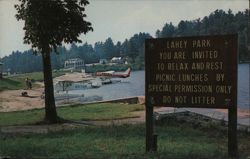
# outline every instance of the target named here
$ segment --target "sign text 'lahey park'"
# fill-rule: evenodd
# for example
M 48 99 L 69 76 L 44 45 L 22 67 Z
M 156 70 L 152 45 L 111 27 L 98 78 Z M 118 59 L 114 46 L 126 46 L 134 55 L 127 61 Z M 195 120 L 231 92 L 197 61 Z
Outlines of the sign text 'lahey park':
M 150 100 L 151 104 L 155 106 L 186 107 L 194 107 L 227 108 L 231 106 L 237 106 L 235 105 L 237 94 L 237 56 L 237 35 L 226 35 L 224 36 L 211 36 L 189 37 L 166 38 L 160 39 L 150 39 L 146 40 L 146 94 L 147 100 Z

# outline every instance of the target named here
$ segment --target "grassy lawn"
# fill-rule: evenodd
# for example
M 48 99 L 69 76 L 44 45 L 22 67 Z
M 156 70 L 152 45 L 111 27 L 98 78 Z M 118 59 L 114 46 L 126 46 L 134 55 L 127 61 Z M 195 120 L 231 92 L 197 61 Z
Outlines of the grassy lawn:
M 95 159 L 97 158 L 104 159 L 156 159 L 160 158 L 164 159 L 169 158 L 178 158 L 193 159 L 197 158 L 214 159 L 220 159 L 227 158 L 227 134 L 226 130 L 220 131 L 217 129 L 197 127 L 195 129 L 191 124 L 176 122 L 171 122 L 171 124 L 167 123 L 156 126 L 156 131 L 158 135 L 158 153 L 154 154 L 150 153 L 145 155 L 145 125 L 98 126 L 94 126 L 56 132 L 51 132 L 47 134 L 0 134 L 0 156 L 10 156 L 13 158 L 27 159 L 26 158 L 73 158 Z M 245 134 L 239 133 L 239 146 L 240 158 L 247 158 L 250 154 L 250 136 Z
M 9 156 L 12 158 L 18 158 L 22 159 L 31 158 L 78 158 L 105 159 L 109 158 L 116 159 L 146 159 L 159 158 L 163 159 L 168 158 L 194 158 L 218 159 L 227 158 L 227 129 L 218 125 L 212 125 L 204 126 L 198 125 L 188 122 L 178 121 L 174 118 L 169 118 L 164 121 L 156 123 L 155 131 L 158 135 L 158 152 L 154 154 L 153 153 L 145 154 L 145 125 L 137 124 L 139 125 L 101 126 L 94 126 L 82 127 L 69 130 L 62 130 L 55 132 L 50 132 L 47 134 L 10 134 L 0 133 L 0 156 Z M 130 105 L 120 104 L 102 103 L 104 104 L 80 105 L 76 105 L 58 108 L 58 114 L 66 119 L 77 120 L 93 120 L 116 119 L 127 117 L 134 117 L 131 112 L 145 109 L 143 105 L 135 104 Z M 44 109 L 39 110 L 22 111 L 16 112 L 0 113 L 0 126 L 12 125 L 31 124 L 39 121 L 43 119 Z M 238 133 L 240 158 L 244 159 L 250 156 L 250 135 L 245 133 Z
M 79 105 L 74 105 L 67 107 L 58 107 L 57 109 L 59 116 L 69 120 L 75 120 L 79 121 L 84 120 L 103 120 L 118 119 L 125 118 L 136 117 L 136 115 L 132 114 L 132 112 L 145 109 L 143 105 L 135 104 L 134 104 L 127 105 L 123 104 L 103 103 L 101 104 Z M 33 124 L 42 120 L 44 116 L 44 109 L 36 109 L 34 110 L 23 111 L 9 112 L 0 112 L 0 126 L 14 125 L 18 125 Z
M 23 83 L 20 81 L 9 78 L 4 78 L 0 80 L 0 91 L 7 90 L 21 89 L 26 87 L 24 83 L 23 81 Z
M 66 119 L 75 120 L 106 120 L 119 119 L 137 117 L 139 117 L 131 113 L 132 112 L 138 111 L 140 110 L 144 110 L 144 105 L 137 104 L 133 104 L 127 105 L 127 104 L 107 103 L 104 103 L 100 104 L 96 104 L 84 106 L 79 105 L 75 105 L 70 109 L 66 107 L 59 109 L 59 115 Z
M 15 76 L 5 77 L 4 78 L 0 80 L 0 91 L 7 90 L 13 90 L 22 89 L 26 88 L 25 80 L 28 76 L 29 79 L 32 79 L 32 82 L 41 81 L 43 81 L 43 72 L 35 72 L 31 73 L 19 74 Z M 60 76 L 66 73 L 62 71 L 55 71 L 57 72 L 53 72 L 52 75 L 54 77 Z M 33 84 L 33 87 L 37 87 L 38 86 Z

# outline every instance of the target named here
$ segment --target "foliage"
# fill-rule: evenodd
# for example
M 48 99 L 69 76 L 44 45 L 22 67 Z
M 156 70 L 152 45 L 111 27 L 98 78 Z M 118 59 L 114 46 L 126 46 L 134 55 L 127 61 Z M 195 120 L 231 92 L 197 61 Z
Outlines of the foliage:
M 138 33 L 140 34 L 135 34 L 132 38 L 128 40 L 123 43 L 119 42 L 114 46 L 112 39 L 108 38 L 105 42 L 99 42 L 95 43 L 94 48 L 90 44 L 86 43 L 77 46 L 74 42 L 68 50 L 63 46 L 58 46 L 57 50 L 60 54 L 56 54 L 54 51 L 51 55 L 52 69 L 60 69 L 64 67 L 64 61 L 71 58 L 79 58 L 84 60 L 86 64 L 93 63 L 98 63 L 100 59 L 110 59 L 114 56 L 120 56 L 125 58 L 130 56 L 129 52 L 133 52 L 137 54 L 132 58 L 140 58 L 141 62 L 143 61 L 144 53 L 144 39 L 152 37 L 148 34 L 144 33 Z M 34 56 L 32 50 L 29 50 L 22 53 L 18 51 L 12 52 L 12 54 L 8 56 L 3 57 L 1 61 L 4 63 L 4 70 L 6 71 L 9 69 L 11 73 L 18 72 L 27 72 L 42 71 L 41 56 Z M 131 42 L 135 43 L 135 47 L 132 48 L 126 45 Z M 135 48 L 140 48 L 136 50 L 133 50 Z M 15 65 L 12 64 L 15 63 Z
M 37 56 L 33 54 L 32 50 L 30 50 L 22 52 L 18 51 L 13 51 L 10 55 L 3 58 L 2 60 L 4 63 L 3 68 L 4 66 L 5 71 L 7 71 L 13 73 L 20 73 L 31 72 L 42 71 L 42 59 L 40 55 L 37 55 Z
M 247 54 L 246 39 L 247 41 L 247 24 L 248 10 L 240 12 L 233 14 L 231 10 L 227 12 L 220 10 L 216 10 L 209 15 L 203 18 L 190 21 L 180 21 L 178 25 L 174 26 L 171 22 L 165 24 L 161 30 L 158 29 L 156 32 L 156 37 L 168 37 L 183 36 L 206 35 L 225 34 L 229 34 L 238 33 L 239 37 L 239 59 L 242 61 L 250 59 Z M 58 47 L 57 50 L 60 54 L 53 53 L 51 54 L 52 66 L 53 69 L 59 69 L 64 67 L 64 61 L 70 58 L 79 58 L 83 59 L 87 63 L 95 63 L 99 62 L 99 59 L 109 59 L 114 56 L 128 57 L 131 63 L 136 66 L 136 68 L 144 69 L 144 40 L 151 37 L 151 35 L 147 33 L 139 33 L 128 39 L 126 39 L 122 42 L 118 41 L 115 45 L 111 37 L 107 39 L 103 42 L 96 42 L 93 46 L 87 43 L 80 45 L 72 44 L 70 49 L 67 49 L 63 46 Z M 4 68 L 6 72 L 9 67 L 11 72 L 26 72 L 41 71 L 42 69 L 41 57 L 32 55 L 32 50 L 22 52 L 18 51 L 12 52 L 12 54 L 8 56 L 3 57 L 1 61 L 4 63 Z
M 49 49 L 50 52 L 52 47 L 54 50 L 64 42 L 67 43 L 78 42 L 82 41 L 77 37 L 82 33 L 86 34 L 88 31 L 93 30 L 90 22 L 85 21 L 86 14 L 84 14 L 85 6 L 90 3 L 86 0 L 56 0 L 58 1 L 50 0 L 42 0 L 44 1 L 36 0 L 18 0 L 22 3 L 19 5 L 14 5 L 18 13 L 15 17 L 19 20 L 24 20 L 25 22 L 24 31 L 25 29 L 24 43 L 31 44 L 33 49 L 43 52 L 48 50 L 44 49 Z
M 233 14 L 231 10 L 230 9 L 226 12 L 222 10 L 216 10 L 213 12 L 208 16 L 206 16 L 202 19 L 198 19 L 191 21 L 180 21 L 177 27 L 172 24 L 171 22 L 165 24 L 161 31 L 159 30 L 156 31 L 156 37 L 161 37 L 159 38 L 168 37 L 184 36 L 205 35 L 213 35 L 234 34 L 238 34 L 239 38 L 239 60 L 242 61 L 246 60 L 250 60 L 250 55 L 247 54 L 247 38 L 248 16 L 248 10 L 234 14 Z

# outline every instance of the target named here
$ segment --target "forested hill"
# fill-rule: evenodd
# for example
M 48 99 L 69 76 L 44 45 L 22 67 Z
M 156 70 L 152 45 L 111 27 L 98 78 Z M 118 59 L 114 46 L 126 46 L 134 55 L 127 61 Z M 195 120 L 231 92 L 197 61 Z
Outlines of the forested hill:
M 202 19 L 198 19 L 191 21 L 180 21 L 177 27 L 172 25 L 174 24 L 170 23 L 166 23 L 162 29 L 163 30 L 157 30 L 156 33 L 156 37 L 168 37 L 185 36 L 206 35 L 210 35 L 231 34 L 238 33 L 239 43 L 239 60 L 241 61 L 250 60 L 250 55 L 248 55 L 247 50 L 247 38 L 248 18 L 248 13 L 249 11 L 247 10 L 233 14 L 231 10 L 229 10 L 226 12 L 222 10 L 216 10 L 208 16 L 206 16 Z
M 239 60 L 242 61 L 249 60 L 250 58 L 247 52 L 247 40 L 248 10 L 247 10 L 233 14 L 231 10 L 226 12 L 222 10 L 216 10 L 208 16 L 190 21 L 180 21 L 178 25 L 174 26 L 171 22 L 167 22 L 162 28 L 156 31 L 155 37 L 166 37 L 187 36 L 208 35 L 229 34 L 238 33 L 239 39 Z M 110 59 L 115 56 L 129 57 L 129 63 L 136 63 L 141 65 L 139 66 L 144 66 L 144 39 L 153 37 L 147 33 L 139 33 L 128 39 L 126 39 L 122 42 L 117 42 L 115 45 L 112 38 L 108 38 L 105 42 L 96 42 L 93 46 L 87 43 L 80 45 L 72 44 L 70 49 L 68 51 L 64 46 L 58 48 L 58 54 L 52 53 L 52 65 L 53 69 L 58 69 L 63 68 L 64 61 L 70 58 L 79 58 L 83 59 L 87 63 L 95 63 L 99 61 L 99 59 Z M 32 50 L 22 52 L 18 51 L 13 52 L 8 56 L 3 57 L 0 61 L 4 63 L 4 70 L 10 69 L 12 73 L 13 72 L 25 72 L 42 71 L 42 61 L 40 55 L 33 55 Z

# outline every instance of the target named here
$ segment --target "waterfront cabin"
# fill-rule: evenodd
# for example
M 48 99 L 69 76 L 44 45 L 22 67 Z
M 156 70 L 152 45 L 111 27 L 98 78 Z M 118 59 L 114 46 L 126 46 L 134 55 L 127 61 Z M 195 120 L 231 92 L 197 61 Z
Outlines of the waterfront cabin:
M 64 62 L 64 69 L 76 70 L 80 70 L 85 69 L 85 65 L 83 60 L 79 58 L 75 58 L 73 59 L 69 59 Z

